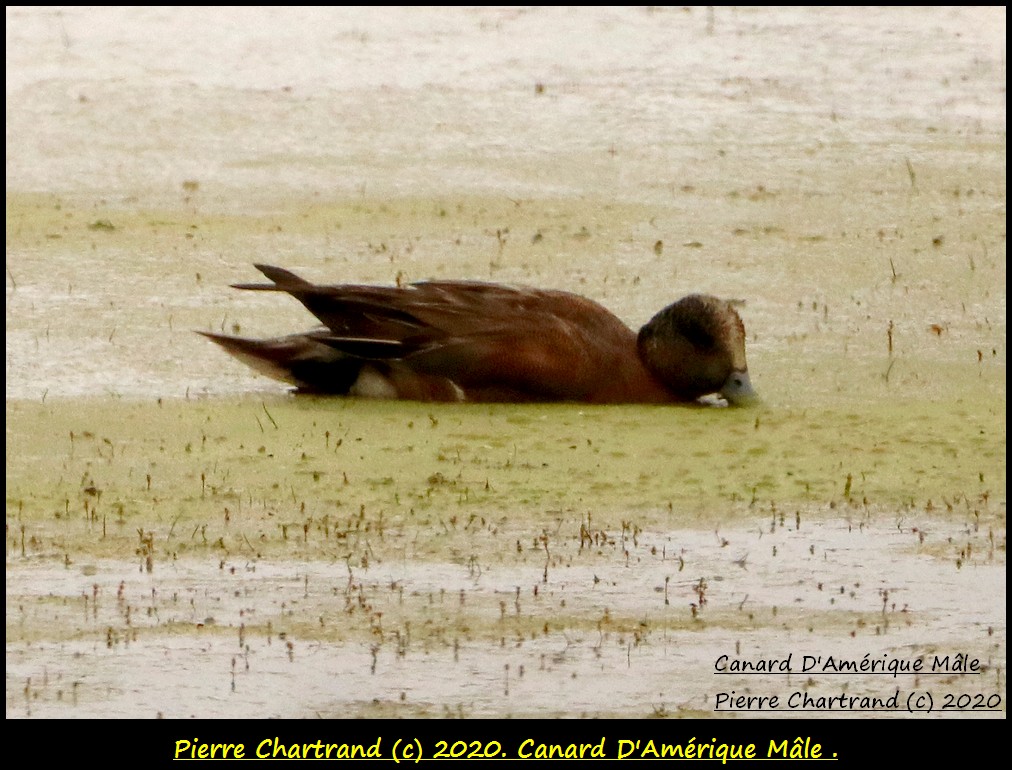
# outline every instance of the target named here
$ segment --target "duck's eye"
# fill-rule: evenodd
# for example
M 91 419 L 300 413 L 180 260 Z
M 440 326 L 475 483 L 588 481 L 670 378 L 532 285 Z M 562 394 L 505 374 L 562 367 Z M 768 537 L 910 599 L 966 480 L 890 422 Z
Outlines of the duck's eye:
M 697 350 L 706 351 L 716 348 L 716 341 L 713 335 L 697 321 L 691 319 L 685 322 L 681 330 L 683 335 Z
M 734 380 L 734 384 L 739 387 L 741 387 L 743 383 L 741 379 L 739 378 L 735 378 Z

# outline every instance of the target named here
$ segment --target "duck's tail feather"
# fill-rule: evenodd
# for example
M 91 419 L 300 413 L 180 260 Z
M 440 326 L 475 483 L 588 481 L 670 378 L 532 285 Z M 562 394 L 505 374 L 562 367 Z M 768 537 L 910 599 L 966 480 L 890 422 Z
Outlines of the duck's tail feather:
M 247 283 L 231 284 L 235 288 L 258 291 L 279 291 L 292 292 L 312 288 L 313 284 L 288 270 L 274 266 L 262 264 L 253 265 L 273 283 L 268 284 L 260 283 Z
M 346 394 L 359 377 L 364 361 L 326 344 L 326 333 L 312 332 L 262 340 L 198 331 L 202 335 L 212 340 L 234 357 L 255 370 L 269 377 L 296 386 L 300 391 L 317 393 Z

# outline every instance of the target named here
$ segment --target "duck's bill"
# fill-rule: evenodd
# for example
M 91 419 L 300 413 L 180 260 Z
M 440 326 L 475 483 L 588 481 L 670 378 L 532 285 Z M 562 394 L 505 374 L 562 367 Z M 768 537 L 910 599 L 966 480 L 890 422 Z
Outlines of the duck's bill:
M 749 375 L 747 371 L 733 371 L 724 384 L 719 393 L 731 406 L 745 406 L 757 404 L 759 400 L 752 386 Z

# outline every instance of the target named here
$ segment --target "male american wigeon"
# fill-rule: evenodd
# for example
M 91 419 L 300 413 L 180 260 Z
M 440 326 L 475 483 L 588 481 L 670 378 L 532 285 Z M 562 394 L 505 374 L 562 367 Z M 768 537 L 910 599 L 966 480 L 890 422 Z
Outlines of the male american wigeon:
M 302 334 L 259 340 L 201 332 L 241 361 L 304 392 L 429 401 L 506 402 L 565 401 L 596 403 L 645 403 L 688 402 L 717 393 L 733 405 L 755 401 L 746 363 L 744 325 L 731 303 L 708 295 L 690 295 L 660 311 L 637 333 L 598 303 L 568 292 L 465 281 L 427 281 L 399 287 L 313 284 L 280 267 L 255 265 L 272 283 L 233 285 L 242 289 L 285 292 L 296 298 L 325 325 Z

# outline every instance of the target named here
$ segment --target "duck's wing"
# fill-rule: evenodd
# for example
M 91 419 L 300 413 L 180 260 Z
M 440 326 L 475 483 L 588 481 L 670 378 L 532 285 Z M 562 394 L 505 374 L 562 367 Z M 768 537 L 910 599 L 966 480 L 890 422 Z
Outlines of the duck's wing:
M 232 284 L 235 288 L 260 291 L 279 291 L 291 294 L 338 337 L 399 341 L 409 338 L 478 333 L 506 324 L 537 318 L 543 323 L 546 316 L 593 323 L 603 318 L 621 324 L 611 313 L 595 303 L 567 292 L 534 289 L 471 281 L 426 281 L 397 287 L 349 284 L 328 285 L 311 283 L 283 268 L 259 264 L 255 266 L 273 283 L 250 283 Z
M 469 400 L 587 400 L 591 401 L 642 400 L 647 390 L 651 400 L 661 400 L 654 382 L 637 359 L 635 333 L 605 308 L 590 300 L 566 292 L 521 288 L 475 282 L 433 281 L 398 287 L 312 284 L 282 268 L 257 265 L 272 284 L 239 284 L 239 288 L 289 292 L 329 328 L 331 335 L 320 340 L 344 354 L 379 363 L 395 383 L 398 377 L 407 384 L 411 377 L 447 380 Z

